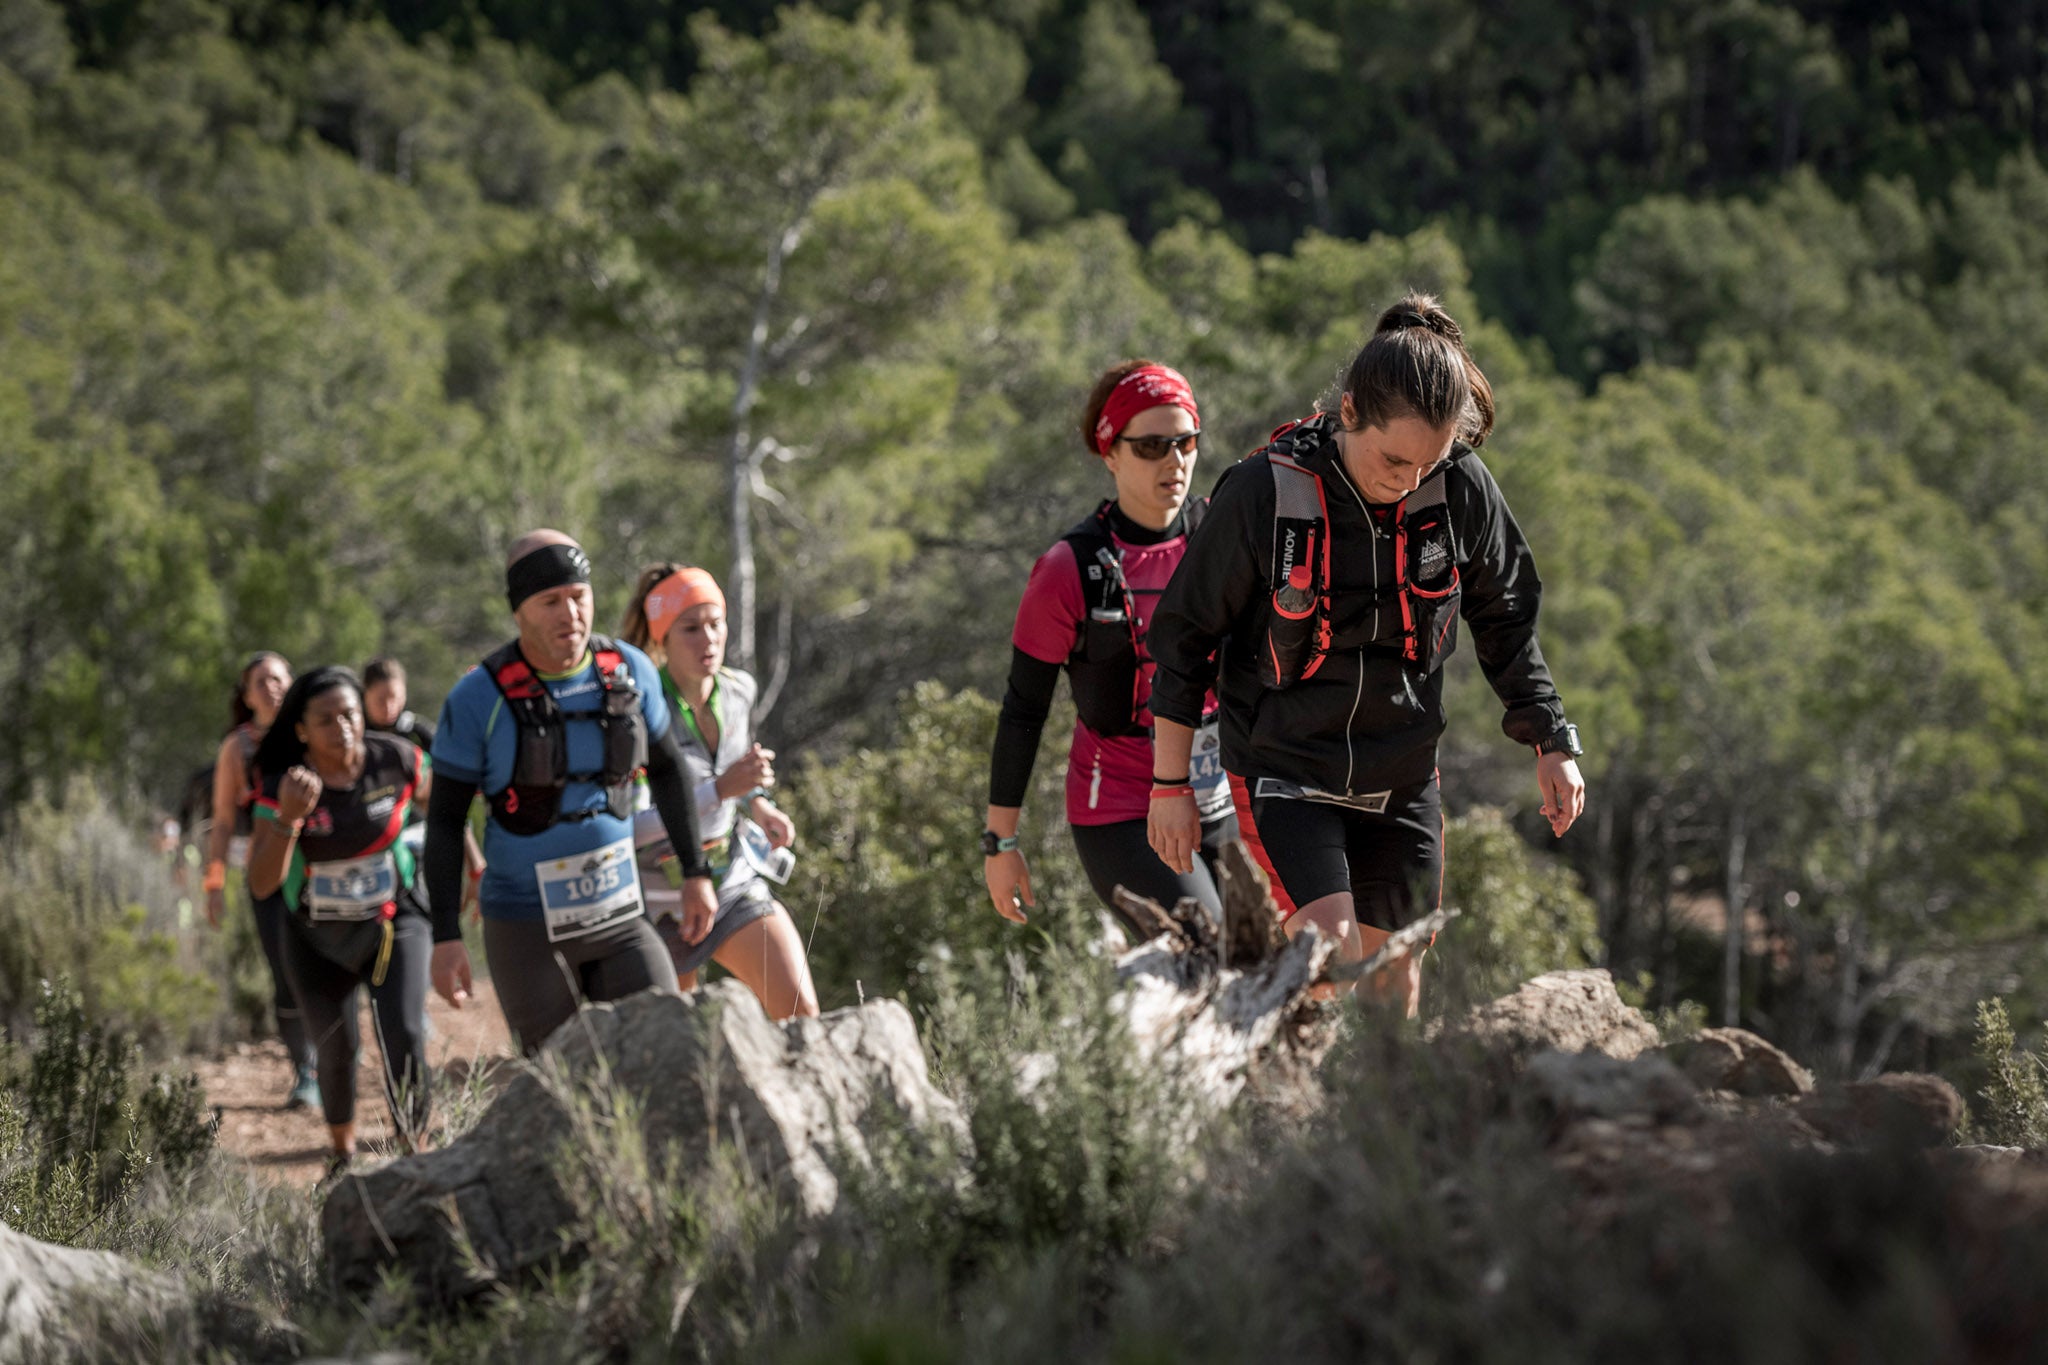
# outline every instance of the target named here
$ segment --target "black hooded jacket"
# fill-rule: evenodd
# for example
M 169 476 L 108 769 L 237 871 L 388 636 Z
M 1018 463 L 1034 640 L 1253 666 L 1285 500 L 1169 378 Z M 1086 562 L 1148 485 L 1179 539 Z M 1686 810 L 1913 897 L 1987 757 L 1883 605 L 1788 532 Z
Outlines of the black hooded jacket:
M 1395 578 L 1392 507 L 1371 507 L 1343 470 L 1333 443 L 1324 443 L 1301 460 L 1323 478 L 1331 547 L 1331 587 L 1335 592 L 1386 591 L 1376 635 L 1386 643 L 1332 651 L 1313 676 L 1280 691 L 1263 686 L 1255 664 L 1270 610 L 1275 480 L 1263 450 L 1224 471 L 1207 513 L 1156 610 L 1147 642 L 1157 665 L 1152 702 L 1154 716 L 1191 726 L 1200 724 L 1204 695 L 1214 686 L 1222 705 L 1222 757 L 1227 770 L 1244 778 L 1273 777 L 1340 793 L 1361 795 L 1429 780 L 1444 724 L 1441 667 L 1426 673 L 1399 655 L 1400 606 L 1390 590 Z M 1506 707 L 1502 729 L 1517 743 L 1534 746 L 1558 731 L 1565 716 L 1535 634 L 1542 587 L 1530 552 L 1495 482 L 1477 454 L 1459 445 L 1445 487 L 1462 589 L 1459 612 L 1470 631 L 1481 668 Z

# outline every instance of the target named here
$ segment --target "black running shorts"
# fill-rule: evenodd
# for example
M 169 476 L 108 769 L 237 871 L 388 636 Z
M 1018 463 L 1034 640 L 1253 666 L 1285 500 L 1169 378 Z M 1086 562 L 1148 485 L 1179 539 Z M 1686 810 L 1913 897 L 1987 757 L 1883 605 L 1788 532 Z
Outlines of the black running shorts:
M 1351 893 L 1359 924 L 1387 931 L 1399 929 L 1441 903 L 1443 864 L 1443 826 L 1439 785 L 1434 776 L 1424 783 L 1385 792 L 1384 809 L 1374 811 L 1363 804 L 1342 804 L 1290 795 L 1258 794 L 1259 780 L 1249 779 L 1251 813 L 1269 872 L 1276 876 L 1296 908 L 1341 891 Z

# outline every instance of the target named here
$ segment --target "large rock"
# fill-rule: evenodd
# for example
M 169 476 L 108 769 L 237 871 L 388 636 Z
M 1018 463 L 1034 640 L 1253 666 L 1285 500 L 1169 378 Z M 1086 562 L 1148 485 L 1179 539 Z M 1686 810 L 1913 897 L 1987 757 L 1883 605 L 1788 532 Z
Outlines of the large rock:
M 1543 1052 L 1528 1060 L 1519 1085 L 1524 1107 L 1557 1128 L 1588 1118 L 1638 1120 L 1646 1124 L 1671 1121 L 1694 1113 L 1697 1099 L 1696 1087 L 1667 1060 L 1651 1053 L 1627 1062 L 1591 1050 L 1579 1053 Z
M 61 1357 L 74 1340 L 70 1332 L 82 1301 L 93 1300 L 109 1310 L 119 1305 L 123 1316 L 143 1320 L 184 1316 L 190 1312 L 190 1298 L 174 1279 L 146 1270 L 116 1254 L 71 1248 L 39 1241 L 0 1224 L 0 1363 Z
M 1827 1087 L 1801 1098 L 1795 1107 L 1799 1117 L 1831 1141 L 1850 1146 L 1892 1144 L 1931 1148 L 1946 1142 L 1960 1126 L 1967 1112 L 1961 1096 L 1947 1080 L 1923 1073 L 1887 1073 L 1871 1080 Z
M 419 1290 L 438 1299 L 460 1298 L 580 1254 L 584 1233 L 577 1199 L 562 1184 L 564 1146 L 576 1131 L 575 1106 L 610 1095 L 631 1100 L 648 1153 L 674 1152 L 680 1174 L 702 1167 L 715 1139 L 731 1140 L 758 1174 L 808 1219 L 827 1216 L 839 1202 L 838 1162 L 865 1162 L 877 1122 L 929 1134 L 941 1127 L 965 1142 L 958 1109 L 931 1085 L 915 1024 L 901 1003 L 889 999 L 780 1024 L 767 1020 L 753 994 L 735 982 L 720 982 L 682 997 L 654 992 L 582 1010 L 507 1087 L 471 1131 L 443 1150 L 402 1159 L 337 1182 L 322 1212 L 323 1233 L 333 1279 L 344 1292 L 367 1293 L 388 1266 L 406 1270 Z
M 1811 1073 L 1787 1054 L 1754 1033 L 1738 1028 L 1708 1028 L 1666 1051 L 1694 1083 L 1704 1090 L 1721 1090 L 1748 1097 L 1801 1095 L 1811 1091 L 1815 1084 Z
M 1591 1050 L 1624 1062 L 1660 1045 L 1659 1037 L 1647 1018 L 1621 1000 L 1607 971 L 1598 968 L 1552 973 L 1533 978 L 1511 994 L 1473 1009 L 1450 1030 L 1475 1041 L 1518 1067 L 1542 1051 L 1577 1053 Z

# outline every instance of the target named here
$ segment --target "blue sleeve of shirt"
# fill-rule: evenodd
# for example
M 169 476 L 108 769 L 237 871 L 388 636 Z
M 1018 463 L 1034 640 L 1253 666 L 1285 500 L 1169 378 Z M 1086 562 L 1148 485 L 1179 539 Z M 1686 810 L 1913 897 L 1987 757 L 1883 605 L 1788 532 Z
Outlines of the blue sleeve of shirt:
M 442 709 L 430 754 L 435 770 L 456 781 L 481 784 L 488 766 L 487 727 L 492 709 L 499 698 L 495 685 L 481 668 L 473 668 L 450 690 Z
M 671 724 L 671 714 L 661 682 L 659 669 L 645 652 L 621 641 L 618 646 L 640 693 L 642 710 L 650 743 L 658 742 Z

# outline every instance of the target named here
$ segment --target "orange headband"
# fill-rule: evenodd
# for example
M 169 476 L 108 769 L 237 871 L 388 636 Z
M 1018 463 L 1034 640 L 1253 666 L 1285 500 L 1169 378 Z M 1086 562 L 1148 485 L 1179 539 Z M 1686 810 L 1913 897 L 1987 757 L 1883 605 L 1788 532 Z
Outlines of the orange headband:
M 664 578 L 649 591 L 644 600 L 644 609 L 652 642 L 662 642 L 681 615 L 690 608 L 712 602 L 723 609 L 726 602 L 722 591 L 709 573 L 698 567 L 684 567 Z

